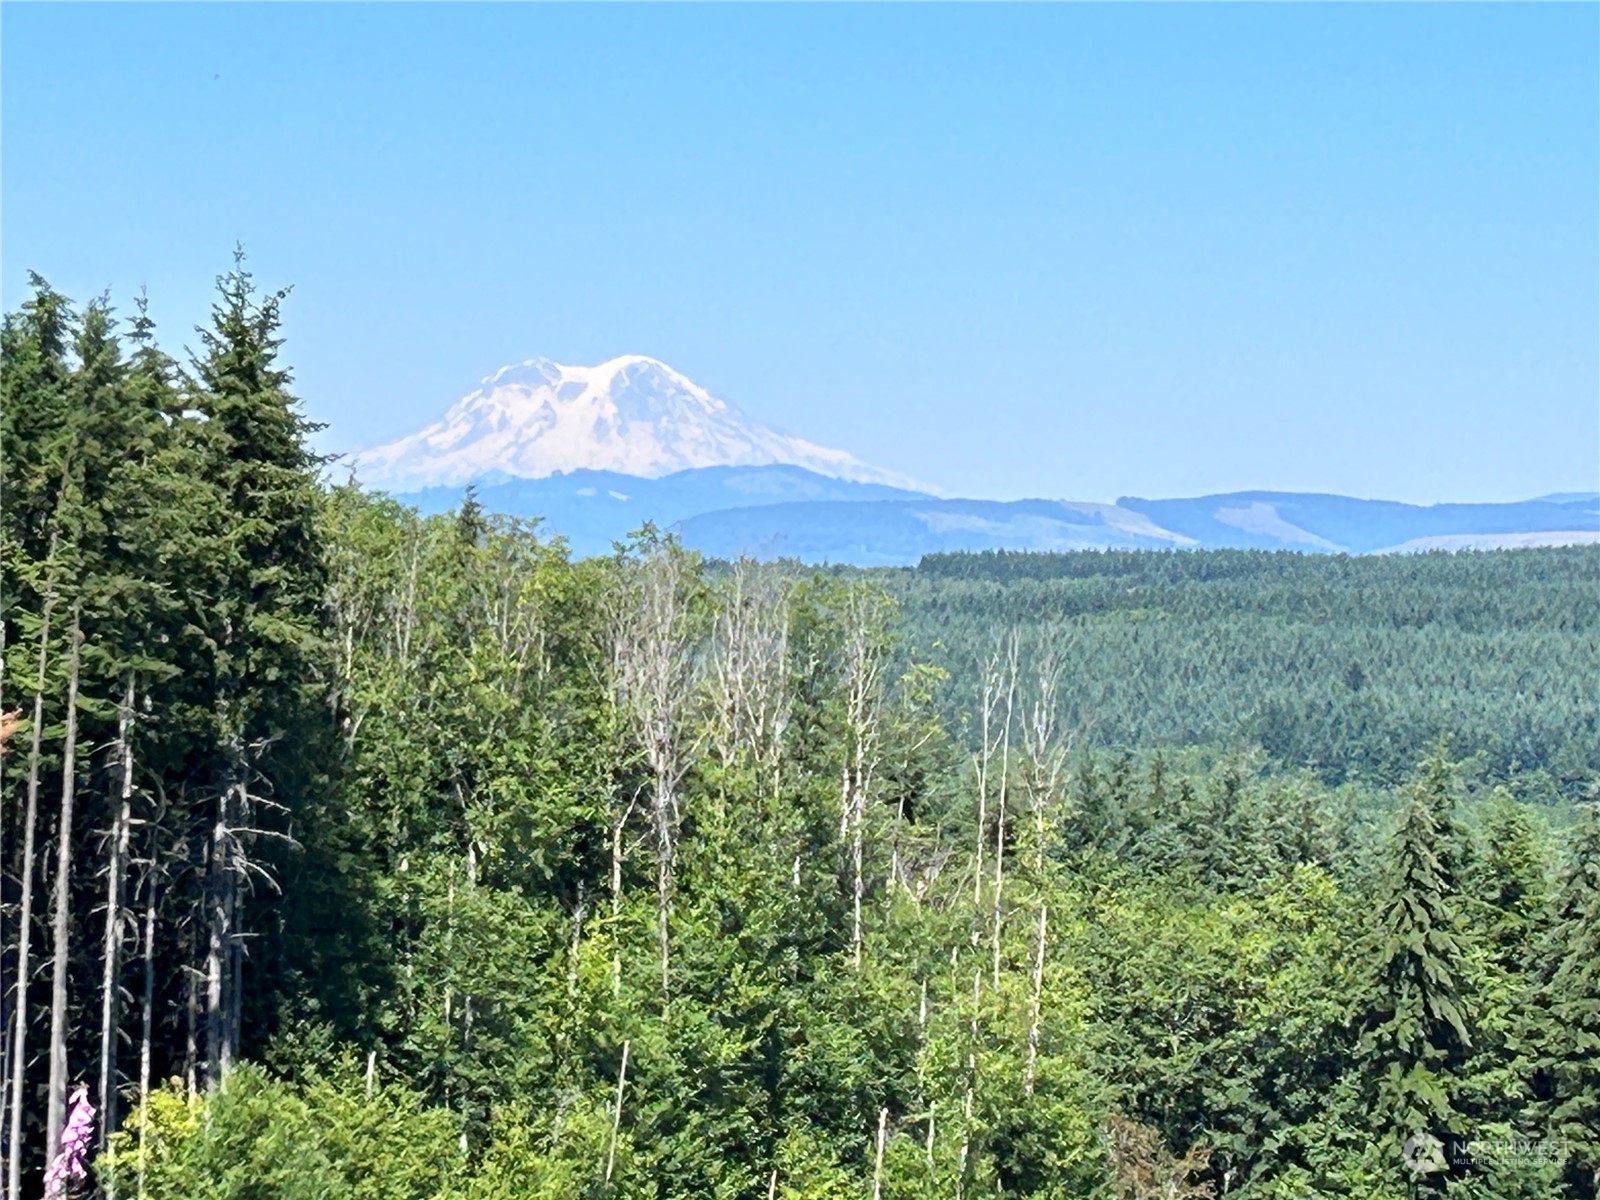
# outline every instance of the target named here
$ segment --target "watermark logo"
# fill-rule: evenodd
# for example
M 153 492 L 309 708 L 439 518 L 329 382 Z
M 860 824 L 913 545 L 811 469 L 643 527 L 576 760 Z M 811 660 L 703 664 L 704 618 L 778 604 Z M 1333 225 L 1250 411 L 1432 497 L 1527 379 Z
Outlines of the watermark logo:
M 1401 1144 L 1401 1152 L 1406 1168 L 1418 1177 L 1439 1174 L 1460 1175 L 1477 1170 L 1546 1164 L 1559 1165 L 1568 1159 L 1569 1148 L 1562 1138 L 1524 1138 L 1512 1136 L 1503 1137 L 1467 1138 L 1450 1132 L 1441 1137 L 1422 1130 L 1412 1134 Z
M 1465 1151 L 1473 1162 L 1485 1165 L 1500 1165 L 1561 1164 L 1568 1158 L 1569 1150 L 1565 1140 L 1560 1138 L 1526 1138 L 1509 1137 L 1474 1139 L 1466 1144 Z
M 1416 1175 L 1426 1175 L 1446 1171 L 1450 1168 L 1445 1155 L 1445 1143 L 1428 1132 L 1413 1133 L 1400 1147 L 1407 1168 Z

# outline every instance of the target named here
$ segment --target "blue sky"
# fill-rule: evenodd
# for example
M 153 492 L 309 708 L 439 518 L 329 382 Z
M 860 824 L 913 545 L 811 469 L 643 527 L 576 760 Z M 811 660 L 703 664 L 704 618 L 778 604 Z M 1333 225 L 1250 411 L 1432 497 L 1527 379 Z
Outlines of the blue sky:
M 501 364 L 537 355 L 585 363 L 631 351 L 659 356 L 763 420 L 969 496 L 1106 499 L 1260 488 L 1332 491 L 1419 501 L 1515 498 L 1600 485 L 1600 7 L 1589 5 L 627 6 L 7 5 L 0 12 L 0 294 L 12 309 L 32 268 L 80 299 L 109 288 L 124 307 L 143 283 L 169 349 L 187 343 L 237 239 L 264 284 L 290 284 L 287 355 L 327 448 L 356 448 L 411 431 Z

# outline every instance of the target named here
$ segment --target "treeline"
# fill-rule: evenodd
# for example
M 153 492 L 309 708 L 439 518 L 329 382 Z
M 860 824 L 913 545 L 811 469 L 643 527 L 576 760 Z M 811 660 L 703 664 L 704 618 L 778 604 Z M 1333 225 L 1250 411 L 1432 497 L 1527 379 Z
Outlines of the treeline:
M 1438 756 L 1400 789 L 1327 781 L 1253 751 L 1086 748 L 1064 696 L 1090 668 L 1051 624 L 995 618 L 963 678 L 951 678 L 877 578 L 703 562 L 648 529 L 610 558 L 572 562 L 559 541 L 473 504 L 432 519 L 350 487 L 324 490 L 277 352 L 277 303 L 233 271 L 192 363 L 162 357 L 141 313 L 120 336 L 104 303 L 77 312 L 42 284 L 4 330 L 4 708 L 21 712 L 2 767 L 7 1200 L 35 1196 L 73 1084 L 98 1096 L 91 1187 L 125 1197 L 1200 1197 L 1594 1196 L 1600 1161 L 1600 830 L 1589 807 L 1535 806 Z
M 223 1078 L 256 1020 L 243 978 L 247 953 L 271 961 L 269 909 L 282 885 L 284 854 L 321 797 L 317 743 L 325 739 L 323 620 L 326 587 L 316 466 L 276 357 L 279 295 L 257 296 L 241 267 L 224 278 L 196 357 L 182 367 L 159 350 L 142 303 L 123 334 L 105 300 L 77 312 L 43 282 L 3 331 L 4 703 L 26 719 L 5 757 L 5 1136 L 8 1196 L 26 1193 L 26 1171 L 59 1136 L 69 1084 L 88 1079 L 107 1123 L 116 1123 L 121 1092 L 135 1079 L 139 1096 L 170 1073 L 203 1087 Z
M 1449 752 L 1530 801 L 1582 800 L 1600 783 L 1600 546 L 1551 549 L 1352 558 L 1266 551 L 1009 553 L 928 556 L 916 570 L 884 574 L 901 608 L 908 640 L 948 667 L 957 682 L 954 708 L 970 710 L 980 669 L 999 632 L 1016 627 L 1043 631 L 1070 651 L 1073 666 L 1060 691 L 1061 716 L 1086 743 L 1112 748 L 1207 745 L 1238 749 L 1260 745 L 1280 764 L 1309 768 L 1330 785 L 1350 779 L 1394 787 L 1442 737 Z

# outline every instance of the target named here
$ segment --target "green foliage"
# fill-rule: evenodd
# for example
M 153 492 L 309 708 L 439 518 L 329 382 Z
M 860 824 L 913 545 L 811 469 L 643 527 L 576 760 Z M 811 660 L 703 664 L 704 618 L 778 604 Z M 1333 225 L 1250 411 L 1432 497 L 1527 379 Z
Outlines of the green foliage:
M 340 1080 L 312 1077 L 300 1086 L 289 1086 L 246 1066 L 231 1073 L 225 1085 L 205 1099 L 186 1097 L 178 1080 L 156 1093 L 116 1136 L 99 1169 L 105 1182 L 128 1194 L 141 1189 L 147 1196 L 210 1200 L 417 1200 L 441 1196 L 459 1169 L 459 1153 L 451 1146 L 455 1123 L 448 1113 L 425 1106 L 418 1096 L 393 1085 L 362 1092 L 348 1070 Z
M 910 644 L 926 647 L 960 684 L 951 698 L 958 711 L 973 711 L 979 668 L 1000 629 L 1047 629 L 1071 662 L 1059 696 L 1064 720 L 1083 743 L 1130 748 L 1200 744 L 1235 750 L 1258 744 L 1279 764 L 1309 767 L 1331 785 L 1353 778 L 1385 786 L 1401 785 L 1442 734 L 1455 757 L 1479 756 L 1482 770 L 1529 800 L 1579 799 L 1600 779 L 1600 701 L 1591 682 L 1600 675 L 1600 547 L 1546 551 L 1350 557 L 1262 551 L 1015 553 L 928 556 L 916 570 L 882 573 L 901 605 Z
M 1571 1194 L 1593 1198 L 1600 1189 L 1600 1051 L 1600 811 L 1588 804 L 1573 839 L 1568 864 L 1556 901 L 1543 974 L 1542 1008 L 1547 1015 L 1542 1071 L 1548 1088 L 1549 1125 L 1570 1152 L 1564 1177 Z
M 1374 980 L 1369 996 L 1361 1056 L 1372 1076 L 1372 1125 L 1390 1151 L 1399 1151 L 1419 1137 L 1438 1138 L 1456 1125 L 1456 1080 L 1473 1041 L 1468 1029 L 1472 1019 L 1461 985 L 1465 952 L 1456 915 L 1457 869 L 1451 845 L 1454 837 L 1445 765 L 1435 760 L 1402 813 L 1391 856 L 1391 875 L 1378 915 Z
M 1597 778 L 1592 550 L 1361 561 L 1247 554 L 983 556 L 931 560 L 916 572 L 824 572 L 702 561 L 648 527 L 609 558 L 572 562 L 562 541 L 478 506 L 431 518 L 353 486 L 323 488 L 279 353 L 279 304 L 235 265 L 187 369 L 160 354 L 142 308 L 122 341 L 105 302 L 78 311 L 44 285 L 4 326 L 6 702 L 32 699 L 41 660 L 38 778 L 47 795 L 63 783 L 65 613 L 85 630 L 78 785 L 85 820 L 72 876 L 71 1072 L 97 1065 L 106 858 L 129 725 L 134 843 L 110 1012 L 123 1044 L 144 1041 L 139 999 L 149 981 L 154 1092 L 118 1125 L 96 1182 L 156 1198 L 934 1197 L 1311 1196 L 1593 1197 L 1600 1101 L 1600 834 L 1590 816 L 1560 850 L 1570 800 Z M 16 849 L 29 771 L 4 760 L 5 905 L 24 882 Z M 1419 1176 L 1406 1165 L 1409 1139 L 1477 1141 L 1473 1172 Z M 205 1063 L 214 1022 L 257 1064 Z M 136 1056 L 122 1051 L 115 1079 L 137 1100 Z M 45 1152 L 28 1106 L 26 1158 L 34 1171 Z M 36 1028 L 42 988 L 20 996 Z

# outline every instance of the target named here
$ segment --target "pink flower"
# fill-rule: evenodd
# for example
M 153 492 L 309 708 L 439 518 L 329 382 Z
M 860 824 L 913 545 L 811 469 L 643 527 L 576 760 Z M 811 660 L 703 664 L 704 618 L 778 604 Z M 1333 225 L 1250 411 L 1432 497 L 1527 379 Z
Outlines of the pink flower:
M 82 1179 L 87 1175 L 87 1161 L 96 1110 L 88 1098 L 87 1085 L 80 1085 L 74 1092 L 70 1102 L 72 1107 L 60 1140 L 60 1146 L 45 1175 L 44 1200 L 61 1200 L 65 1195 L 68 1181 Z

